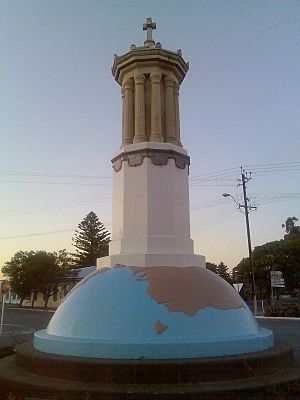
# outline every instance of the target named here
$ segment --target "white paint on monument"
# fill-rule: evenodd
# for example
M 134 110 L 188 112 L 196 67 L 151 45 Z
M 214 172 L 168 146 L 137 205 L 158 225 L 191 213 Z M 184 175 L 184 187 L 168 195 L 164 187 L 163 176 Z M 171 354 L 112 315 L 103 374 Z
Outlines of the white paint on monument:
M 204 257 L 194 254 L 193 242 L 190 236 L 188 175 L 188 166 L 182 169 L 176 167 L 174 158 L 167 161 L 167 165 L 154 165 L 149 157 L 145 157 L 141 165 L 136 167 L 131 167 L 124 160 L 122 167 L 118 172 L 114 172 L 113 191 L 113 225 L 112 240 L 110 244 L 110 256 L 102 259 L 98 259 L 98 267 L 119 264 L 138 266 L 204 266 Z M 138 150 L 148 149 L 177 151 L 186 156 L 186 151 L 174 145 L 167 143 L 146 142 L 126 146 L 122 149 L 122 153 L 132 152 Z

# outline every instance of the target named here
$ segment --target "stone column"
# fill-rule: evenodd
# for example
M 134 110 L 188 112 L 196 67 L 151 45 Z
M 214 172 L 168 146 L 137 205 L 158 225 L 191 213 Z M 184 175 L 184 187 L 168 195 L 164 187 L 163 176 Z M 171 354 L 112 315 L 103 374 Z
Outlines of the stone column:
M 124 83 L 123 90 L 124 94 L 123 111 L 123 124 L 122 141 L 124 145 L 133 143 L 134 128 L 133 121 L 133 82 L 131 78 Z
M 121 89 L 122 105 L 122 146 L 125 145 L 126 138 L 125 137 L 125 89 L 123 85 Z
M 177 144 L 177 145 L 182 146 L 180 139 L 180 123 L 179 104 L 179 89 L 180 87 L 178 83 L 176 82 L 174 85 L 174 97 L 175 115 L 175 133 Z
M 171 78 L 167 77 L 165 79 L 165 142 L 177 144 L 176 143 L 175 120 L 174 97 L 174 82 Z
M 145 130 L 145 107 L 144 84 L 145 78 L 144 74 L 138 74 L 134 76 L 135 88 L 135 135 L 133 139 L 133 143 L 143 142 L 146 141 Z
M 151 83 L 151 130 L 150 141 L 159 142 L 163 142 L 161 120 L 161 74 L 157 73 L 153 73 L 150 75 Z

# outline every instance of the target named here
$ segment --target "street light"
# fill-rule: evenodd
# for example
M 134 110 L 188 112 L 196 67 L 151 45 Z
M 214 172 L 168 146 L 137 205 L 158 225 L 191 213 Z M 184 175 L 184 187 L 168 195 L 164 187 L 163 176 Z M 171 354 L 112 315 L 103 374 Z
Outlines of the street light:
M 232 199 L 238 207 L 239 209 L 244 208 L 245 210 L 246 227 L 247 233 L 248 248 L 249 258 L 250 268 L 252 279 L 253 304 L 254 315 L 258 314 L 257 313 L 256 291 L 255 277 L 254 272 L 252 256 L 251 237 L 250 233 L 249 216 L 249 209 L 253 209 L 252 208 L 256 209 L 256 207 L 252 207 L 248 205 L 248 203 L 249 199 L 246 197 L 246 193 L 245 180 L 244 174 L 242 174 L 242 178 L 244 193 L 244 205 L 238 203 L 232 195 L 228 193 L 223 193 L 222 197 L 231 197 Z
M 228 193 L 223 193 L 222 196 L 225 197 L 231 197 L 234 202 L 235 202 L 238 207 L 240 207 L 240 206 L 232 195 Z

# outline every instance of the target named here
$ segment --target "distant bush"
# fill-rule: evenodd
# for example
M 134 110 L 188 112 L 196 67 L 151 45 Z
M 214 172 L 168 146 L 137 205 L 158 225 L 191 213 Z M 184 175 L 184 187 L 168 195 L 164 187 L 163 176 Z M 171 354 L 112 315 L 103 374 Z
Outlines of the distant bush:
M 282 305 L 278 305 L 274 307 L 270 307 L 266 309 L 265 314 L 265 316 L 274 317 L 300 317 L 300 308 L 298 305 L 294 304 L 286 304 Z

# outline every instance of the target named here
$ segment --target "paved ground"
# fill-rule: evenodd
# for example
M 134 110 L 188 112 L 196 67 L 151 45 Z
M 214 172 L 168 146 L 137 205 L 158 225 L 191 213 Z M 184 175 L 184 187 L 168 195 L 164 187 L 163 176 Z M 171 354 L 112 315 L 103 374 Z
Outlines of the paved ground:
M 53 315 L 53 311 L 43 310 L 37 310 L 17 308 L 12 308 L 6 307 L 4 314 L 4 324 L 13 324 L 22 325 L 25 330 L 33 330 L 33 331 L 45 328 Z
M 31 340 L 34 332 L 38 330 L 46 328 L 53 314 L 53 311 L 43 310 L 37 310 L 14 308 L 6 307 L 4 313 L 4 320 L 3 329 L 2 333 L 0 337 L 0 344 L 5 343 L 12 341 L 17 344 L 26 340 Z
M 275 339 L 283 341 L 288 343 L 293 346 L 294 354 L 295 358 L 300 362 L 300 319 L 296 320 L 290 319 L 277 319 L 261 318 L 257 318 L 260 325 L 266 328 L 273 330 Z

